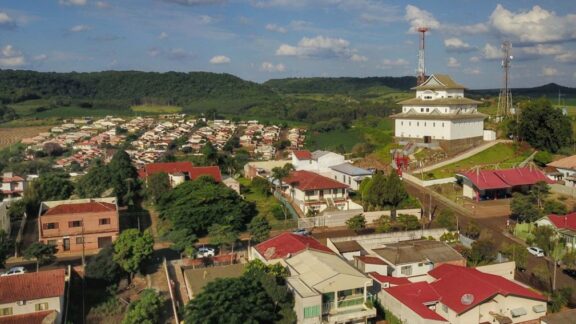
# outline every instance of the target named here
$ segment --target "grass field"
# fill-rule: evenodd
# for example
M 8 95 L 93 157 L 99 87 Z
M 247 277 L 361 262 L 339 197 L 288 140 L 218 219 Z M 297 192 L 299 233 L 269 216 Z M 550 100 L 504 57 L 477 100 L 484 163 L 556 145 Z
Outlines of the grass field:
M 329 150 L 341 152 L 343 150 L 346 152 L 350 152 L 352 148 L 355 144 L 364 142 L 362 132 L 353 128 L 343 130 L 337 130 L 319 133 L 311 133 L 307 134 L 307 140 L 305 146 L 310 150 Z
M 88 116 L 101 117 L 109 115 L 117 116 L 121 116 L 134 115 L 134 113 L 129 110 L 117 109 L 106 109 L 84 108 L 79 107 L 75 106 L 70 106 L 68 107 L 61 107 L 48 110 L 34 114 L 34 117 L 39 118 L 53 118 L 51 117 L 60 118 L 81 117 Z
M 0 128 L 0 149 L 16 143 L 24 138 L 31 137 L 35 136 L 42 132 L 49 131 L 50 127 L 43 126 L 45 127 L 32 127 L 10 128 Z
M 131 110 L 134 112 L 142 113 L 163 114 L 167 114 L 178 113 L 182 111 L 182 107 L 177 106 L 165 105 L 156 105 L 149 104 L 145 105 L 131 106 Z
M 439 179 L 454 176 L 455 173 L 461 171 L 467 171 L 477 166 L 488 168 L 494 168 L 497 164 L 501 167 L 510 167 L 523 161 L 533 152 L 531 149 L 519 148 L 511 144 L 499 143 L 490 148 L 471 157 L 463 160 L 440 168 L 429 172 L 423 176 L 427 179 Z

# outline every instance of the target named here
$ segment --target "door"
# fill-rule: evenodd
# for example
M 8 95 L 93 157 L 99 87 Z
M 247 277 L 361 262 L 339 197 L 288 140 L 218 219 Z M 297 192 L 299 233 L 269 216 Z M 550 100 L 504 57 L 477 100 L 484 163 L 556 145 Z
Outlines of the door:
M 65 251 L 69 251 L 70 249 L 70 239 L 68 238 L 64 238 L 63 241 L 63 250 Z
M 98 248 L 103 248 L 112 245 L 112 237 L 108 236 L 109 237 L 99 237 L 98 240 Z
M 433 142 L 431 140 L 431 136 L 424 136 L 424 143 L 429 143 Z

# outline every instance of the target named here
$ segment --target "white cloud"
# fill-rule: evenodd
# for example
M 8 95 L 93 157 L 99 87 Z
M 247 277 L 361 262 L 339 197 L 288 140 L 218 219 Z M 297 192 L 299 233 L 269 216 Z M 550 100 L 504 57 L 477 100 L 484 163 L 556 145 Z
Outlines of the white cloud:
M 48 59 L 48 56 L 45 54 L 41 54 L 34 56 L 32 59 L 35 61 L 44 61 Z
M 542 69 L 542 76 L 549 77 L 557 76 L 559 73 L 557 69 L 556 68 L 543 66 Z
M 202 15 L 198 17 L 197 22 L 204 25 L 212 23 L 215 21 L 215 18 L 212 17 L 207 15 Z
M 555 60 L 558 62 L 563 63 L 576 63 L 576 52 L 572 51 L 573 52 L 566 52 L 555 56 Z
M 0 67 L 9 68 L 19 67 L 25 65 L 26 61 L 24 55 L 19 51 L 15 49 L 12 45 L 8 44 L 1 48 L 0 49 Z
M 409 65 L 409 63 L 407 60 L 400 58 L 395 60 L 387 59 L 383 59 L 381 62 L 381 64 L 378 64 L 377 67 L 383 69 L 387 69 L 395 67 L 400 67 Z
M 219 55 L 211 58 L 209 62 L 212 64 L 228 64 L 232 61 L 231 60 L 229 57 L 221 55 Z
M 286 33 L 287 31 L 287 29 L 285 27 L 279 26 L 275 24 L 267 24 L 265 27 L 266 30 L 274 32 L 282 33 Z
M 4 27 L 5 28 L 12 28 L 16 26 L 16 24 L 13 18 L 7 13 L 3 11 L 0 11 L 0 28 Z
M 289 27 L 294 30 L 301 30 L 305 28 L 309 27 L 313 24 L 311 23 L 306 21 L 300 20 L 294 20 L 289 23 Z
M 274 64 L 270 62 L 263 62 L 260 67 L 261 72 L 262 71 L 269 72 L 284 72 L 286 69 L 285 65 L 281 63 L 275 64 Z
M 550 42 L 576 39 L 576 15 L 572 14 L 568 14 L 565 16 L 558 16 L 555 12 L 546 10 L 539 6 L 533 6 L 531 10 L 527 11 L 512 12 L 504 8 L 502 5 L 498 4 L 490 16 L 489 23 L 492 28 L 503 35 L 507 36 L 524 43 L 535 43 Z
M 168 38 L 169 35 L 165 32 L 161 32 L 158 36 L 158 39 L 162 39 L 160 40 Z
M 189 6 L 212 5 L 217 4 L 222 4 L 227 2 L 227 0 L 163 0 L 166 2 L 172 3 Z
M 368 60 L 367 57 L 358 54 L 354 54 L 349 58 L 354 62 L 366 62 Z
M 440 22 L 429 12 L 412 5 L 407 5 L 405 9 L 406 11 L 405 20 L 409 22 L 410 26 L 409 32 L 415 33 L 419 27 L 426 27 L 436 29 L 440 27 Z
M 91 29 L 89 26 L 80 24 L 82 25 L 77 25 L 70 28 L 69 31 L 75 33 L 85 32 Z
M 482 51 L 484 59 L 491 60 L 501 59 L 503 56 L 502 52 L 499 48 L 488 43 L 486 43 Z
M 476 63 L 480 61 L 480 57 L 476 56 L 473 56 L 469 58 L 469 61 L 473 63 Z
M 444 40 L 444 44 L 447 50 L 453 52 L 467 52 L 475 50 L 476 49 L 469 44 L 458 38 L 454 37 L 451 38 L 448 38 Z
M 112 6 L 108 3 L 104 1 L 97 1 L 95 4 L 96 7 L 100 9 L 107 9 L 111 7 Z
M 276 51 L 276 55 L 281 56 L 292 56 L 302 58 L 330 58 L 359 59 L 360 57 L 356 49 L 350 48 L 350 42 L 341 38 L 331 38 L 322 36 L 318 36 L 313 38 L 309 38 L 305 37 L 300 40 L 296 46 L 286 44 L 282 44 Z
M 448 59 L 447 66 L 452 68 L 456 68 L 461 66 L 460 62 L 455 58 L 453 57 L 449 57 Z
M 87 4 L 87 0 L 59 0 L 59 4 L 69 6 L 84 6 Z

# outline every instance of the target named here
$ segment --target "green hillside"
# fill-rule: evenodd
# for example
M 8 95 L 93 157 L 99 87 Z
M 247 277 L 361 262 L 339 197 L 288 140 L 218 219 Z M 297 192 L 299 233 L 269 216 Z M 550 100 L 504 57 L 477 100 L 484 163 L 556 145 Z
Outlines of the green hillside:
M 406 76 L 404 77 L 376 77 L 356 78 L 350 77 L 328 78 L 317 77 L 311 78 L 297 78 L 275 79 L 269 80 L 263 84 L 283 93 L 301 93 L 299 94 L 312 93 L 339 94 L 349 94 L 375 87 L 385 87 L 403 91 L 408 90 L 415 85 L 416 81 L 415 77 Z

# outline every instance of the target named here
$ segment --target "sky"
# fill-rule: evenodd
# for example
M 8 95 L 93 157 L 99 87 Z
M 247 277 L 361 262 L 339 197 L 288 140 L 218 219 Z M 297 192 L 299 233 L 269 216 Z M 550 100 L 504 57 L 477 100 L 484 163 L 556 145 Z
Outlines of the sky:
M 205 71 L 234 74 L 244 79 L 260 82 L 276 78 L 324 76 L 328 77 L 349 76 L 355 77 L 415 75 L 418 57 L 418 26 L 430 27 L 426 40 L 426 72 L 451 74 L 457 81 L 473 89 L 500 87 L 502 82 L 501 45 L 504 40 L 512 43 L 511 87 L 536 86 L 552 82 L 576 88 L 576 1 L 558 0 L 535 1 L 525 0 L 501 1 L 454 0 L 402 1 L 370 0 L 1 0 L 0 5 L 0 68 L 64 72 L 75 71 L 130 70 L 153 71 Z

